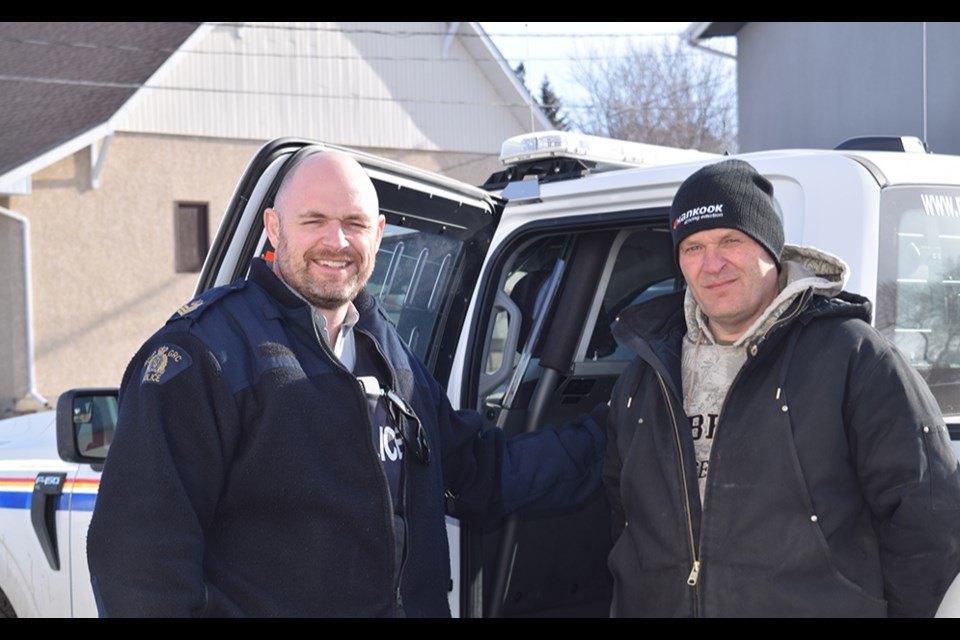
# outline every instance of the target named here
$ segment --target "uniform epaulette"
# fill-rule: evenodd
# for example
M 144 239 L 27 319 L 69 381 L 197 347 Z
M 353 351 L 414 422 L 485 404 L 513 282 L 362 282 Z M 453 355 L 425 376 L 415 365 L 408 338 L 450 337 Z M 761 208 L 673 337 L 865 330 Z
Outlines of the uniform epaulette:
M 231 284 L 209 289 L 182 306 L 169 317 L 167 323 L 186 318 L 195 320 L 210 306 L 231 293 L 240 289 L 244 284 L 244 280 L 238 280 Z

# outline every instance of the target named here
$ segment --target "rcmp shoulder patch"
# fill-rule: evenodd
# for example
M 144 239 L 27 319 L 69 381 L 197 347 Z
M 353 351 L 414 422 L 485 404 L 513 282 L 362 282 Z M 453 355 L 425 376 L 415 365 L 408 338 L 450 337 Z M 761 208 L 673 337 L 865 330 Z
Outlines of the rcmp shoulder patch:
M 141 384 L 149 383 L 162 385 L 191 366 L 192 360 L 188 354 L 178 346 L 167 343 L 157 348 L 147 359 L 142 369 Z

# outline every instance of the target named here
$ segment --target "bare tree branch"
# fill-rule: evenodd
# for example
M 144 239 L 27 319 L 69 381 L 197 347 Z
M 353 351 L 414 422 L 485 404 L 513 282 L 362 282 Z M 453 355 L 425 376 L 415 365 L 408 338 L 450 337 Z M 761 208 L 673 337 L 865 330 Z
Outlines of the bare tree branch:
M 626 55 L 617 57 L 590 52 L 574 61 L 574 79 L 589 95 L 589 105 L 570 118 L 582 132 L 627 140 L 722 153 L 736 151 L 734 68 L 730 61 L 698 52 L 679 43 L 658 47 L 631 46 Z

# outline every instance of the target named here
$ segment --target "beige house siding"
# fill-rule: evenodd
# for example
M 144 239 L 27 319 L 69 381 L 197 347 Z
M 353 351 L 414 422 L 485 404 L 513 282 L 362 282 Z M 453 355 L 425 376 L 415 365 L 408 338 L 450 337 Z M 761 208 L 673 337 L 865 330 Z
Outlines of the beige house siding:
M 99 189 L 89 189 L 89 151 L 80 152 L 34 175 L 32 195 L 10 198 L 10 209 L 30 219 L 31 237 L 36 383 L 38 392 L 52 402 L 66 389 L 83 386 L 117 386 L 125 366 L 140 344 L 192 295 L 197 274 L 177 274 L 174 270 L 173 224 L 175 200 L 210 202 L 211 236 L 245 164 L 259 143 L 117 134 L 111 146 Z

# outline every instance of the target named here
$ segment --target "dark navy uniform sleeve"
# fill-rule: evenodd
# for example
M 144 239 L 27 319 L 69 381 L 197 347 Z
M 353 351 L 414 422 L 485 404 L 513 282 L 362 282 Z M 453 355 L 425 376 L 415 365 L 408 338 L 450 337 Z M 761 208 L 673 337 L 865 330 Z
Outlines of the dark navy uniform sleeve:
M 547 428 L 513 437 L 507 443 L 502 469 L 503 499 L 506 512 L 552 509 L 570 507 L 581 503 L 600 488 L 606 439 L 604 426 L 608 407 L 602 402 L 590 413 L 582 414 L 556 430 Z
M 189 334 L 166 331 L 147 342 L 129 365 L 122 383 L 117 431 L 105 467 L 87 541 L 89 566 L 100 613 L 105 616 L 192 616 L 202 614 L 208 598 L 203 578 L 205 529 L 212 519 L 231 452 L 225 450 L 229 427 L 238 423 L 237 411 L 216 358 Z
M 544 429 L 506 439 L 499 428 L 483 428 L 481 415 L 473 410 L 454 411 L 441 391 L 438 410 L 442 418 L 441 430 L 445 435 L 442 465 L 447 494 L 452 497 L 450 515 L 487 522 L 516 511 L 535 511 L 574 506 L 584 501 L 600 487 L 601 468 L 606 442 L 604 426 L 607 405 L 599 405 L 591 414 L 584 414 L 559 429 Z

